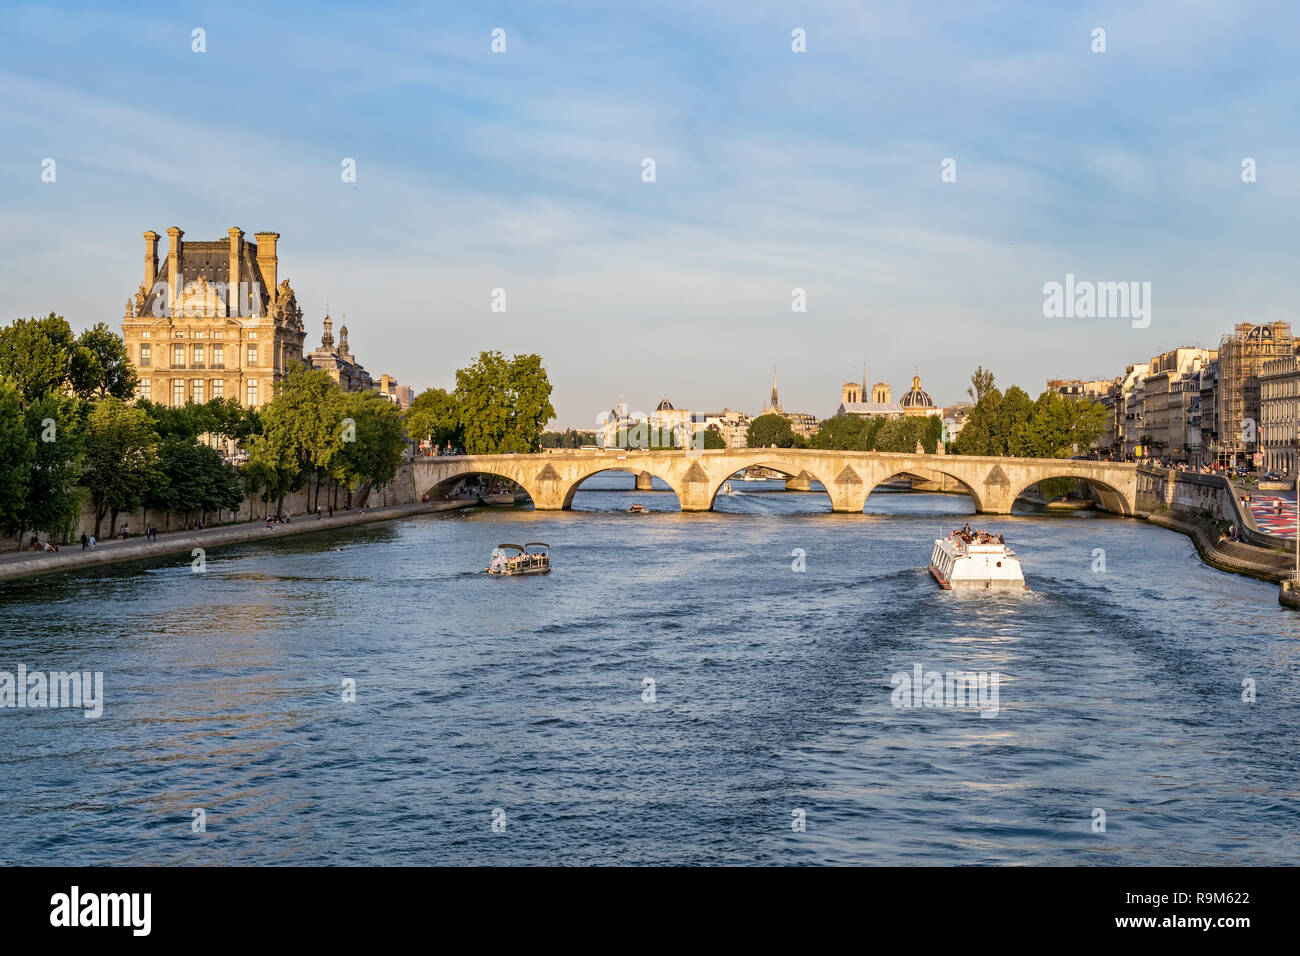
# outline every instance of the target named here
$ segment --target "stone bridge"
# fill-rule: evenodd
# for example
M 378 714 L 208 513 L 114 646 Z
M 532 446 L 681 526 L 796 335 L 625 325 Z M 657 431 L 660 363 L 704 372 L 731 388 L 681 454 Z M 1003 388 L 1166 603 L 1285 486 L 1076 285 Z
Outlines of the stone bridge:
M 1095 489 L 1103 510 L 1131 516 L 1136 508 L 1136 464 L 1060 459 L 1032 459 L 797 449 L 755 448 L 698 451 L 572 450 L 542 454 L 415 458 L 412 464 L 416 497 L 441 498 L 460 479 L 477 473 L 505 477 L 523 487 L 538 510 L 568 509 L 582 481 L 604 471 L 627 471 L 637 476 L 636 488 L 648 491 L 652 475 L 661 479 L 677 494 L 682 511 L 708 511 L 724 482 L 743 469 L 758 465 L 790 476 L 788 487 L 802 489 L 817 481 L 828 493 L 834 513 L 862 513 L 868 496 L 879 483 L 902 475 L 940 482 L 946 477 L 969 493 L 978 513 L 1007 514 L 1018 496 L 1041 479 L 1064 478 L 1084 479 Z

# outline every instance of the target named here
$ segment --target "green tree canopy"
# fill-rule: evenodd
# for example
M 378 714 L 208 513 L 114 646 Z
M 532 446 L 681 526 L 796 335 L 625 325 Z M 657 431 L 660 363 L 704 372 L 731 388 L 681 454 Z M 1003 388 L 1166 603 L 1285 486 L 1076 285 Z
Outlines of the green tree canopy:
M 117 398 L 109 397 L 96 402 L 89 416 L 86 440 L 86 470 L 84 483 L 91 496 L 95 511 L 95 535 L 99 536 L 101 523 L 105 515 L 111 515 L 111 524 L 115 530 L 117 514 L 137 507 L 166 481 L 160 465 L 158 437 L 148 416 L 140 409 L 128 406 Z
M 25 424 L 20 388 L 6 376 L 0 376 L 0 528 L 8 534 L 21 534 L 25 526 L 24 504 L 28 497 L 35 446 Z
M 85 435 L 83 424 L 84 403 L 71 396 L 52 392 L 32 402 L 25 412 L 25 427 L 33 446 L 29 487 L 22 509 L 24 529 L 42 530 L 57 536 L 66 530 L 77 517 L 81 500 L 78 484 L 84 463 Z
M 795 446 L 795 436 L 790 421 L 782 415 L 771 413 L 752 418 L 747 430 L 747 446 L 752 448 L 773 446 L 787 448 Z
M 430 388 L 420 393 L 412 402 L 406 413 L 406 428 L 411 437 L 418 441 L 429 441 L 438 448 L 450 443 L 455 448 L 463 445 L 460 409 L 454 396 L 442 388 Z
M 550 400 L 552 386 L 537 354 L 516 355 L 509 361 L 498 351 L 484 351 L 473 365 L 457 370 L 454 398 L 459 409 L 465 451 L 470 454 L 531 453 L 540 450 L 540 434 L 545 423 L 556 416 Z
M 995 380 L 992 372 L 984 369 L 981 364 L 970 377 L 971 387 L 967 389 L 967 393 L 973 402 L 977 402 L 995 389 Z
M 126 400 L 132 397 L 137 383 L 137 375 L 128 357 L 123 339 L 101 322 L 81 333 L 73 350 L 69 378 L 74 391 L 82 397 L 104 397 L 111 396 Z
M 70 327 L 64 318 L 52 312 L 44 318 L 18 319 L 8 326 L 0 327 L 0 376 L 8 377 L 16 387 L 24 407 L 46 394 L 61 389 L 70 379 L 77 345 Z

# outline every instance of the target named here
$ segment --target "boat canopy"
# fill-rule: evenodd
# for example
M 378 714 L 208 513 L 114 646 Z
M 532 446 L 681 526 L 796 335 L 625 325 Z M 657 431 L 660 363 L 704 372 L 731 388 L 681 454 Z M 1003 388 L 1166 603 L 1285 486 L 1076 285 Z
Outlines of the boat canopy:
M 534 547 L 544 548 L 549 550 L 549 545 L 545 543 L 541 542 L 528 542 L 524 544 L 524 549 Z
M 516 544 L 504 543 L 497 546 L 501 549 L 511 549 L 522 552 L 525 550 L 524 547 Z

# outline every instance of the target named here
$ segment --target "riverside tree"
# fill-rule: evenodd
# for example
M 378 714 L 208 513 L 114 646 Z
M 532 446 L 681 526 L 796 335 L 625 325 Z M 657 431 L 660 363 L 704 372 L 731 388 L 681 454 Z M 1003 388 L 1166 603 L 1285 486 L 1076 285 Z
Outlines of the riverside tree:
M 32 402 L 25 411 L 25 428 L 32 445 L 30 476 L 25 500 L 22 505 L 20 534 L 30 530 L 45 530 L 52 534 L 63 534 L 71 527 L 79 511 L 82 495 L 78 485 L 84 464 L 85 430 L 82 419 L 87 407 L 73 396 L 51 392 Z
M 8 534 L 21 534 L 24 528 L 23 504 L 27 499 L 31 475 L 31 465 L 35 448 L 25 426 L 20 388 L 8 378 L 0 378 L 0 528 Z
M 353 492 L 360 486 L 360 497 L 363 502 L 371 488 L 384 486 L 393 480 L 401 463 L 403 453 L 408 447 L 408 438 L 401 411 L 394 403 L 375 392 L 344 393 L 341 404 L 344 417 L 353 423 L 350 441 L 345 441 L 336 458 L 332 474 L 338 483 L 347 489 L 347 505 L 351 508 Z
M 550 400 L 552 386 L 537 354 L 516 355 L 508 361 L 499 351 L 484 351 L 473 365 L 457 370 L 454 397 L 458 408 L 464 450 L 469 454 L 531 453 L 539 450 L 542 427 L 556 415 Z
M 86 470 L 84 483 L 91 496 L 95 514 L 94 533 L 98 538 L 104 516 L 110 516 L 110 526 L 116 530 L 118 513 L 136 508 L 165 482 L 159 459 L 159 439 L 148 416 L 140 409 L 128 406 L 117 398 L 109 397 L 96 402 L 89 416 L 86 437 Z
M 413 399 L 405 415 L 406 427 L 411 437 L 417 441 L 429 441 L 434 447 L 443 447 L 450 443 L 453 447 L 463 447 L 463 432 L 461 424 L 461 412 L 454 396 L 442 388 L 430 388 L 422 392 Z
M 182 514 L 188 527 L 191 512 L 198 512 L 204 520 L 209 511 L 237 510 L 243 497 L 239 480 L 234 468 L 226 463 L 215 449 L 184 437 L 174 436 L 162 441 L 159 448 L 159 461 L 162 478 L 151 492 L 146 502 L 150 507 Z
M 781 415 L 771 413 L 752 418 L 746 433 L 747 446 L 751 448 L 776 446 L 782 448 L 795 447 L 796 439 L 790 421 Z

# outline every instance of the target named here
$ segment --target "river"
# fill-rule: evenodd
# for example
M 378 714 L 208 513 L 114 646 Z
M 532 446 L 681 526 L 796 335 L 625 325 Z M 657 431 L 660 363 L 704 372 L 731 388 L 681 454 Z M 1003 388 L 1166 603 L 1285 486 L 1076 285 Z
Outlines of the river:
M 1129 519 L 1086 513 L 973 518 L 968 497 L 876 492 L 862 516 L 831 515 L 825 494 L 772 493 L 739 481 L 713 514 L 679 514 L 671 492 L 632 492 L 630 474 L 591 478 L 567 513 L 491 509 L 433 515 L 211 551 L 202 574 L 183 556 L 9 584 L 0 593 L 0 669 L 102 671 L 104 714 L 89 720 L 77 709 L 0 709 L 0 859 L 9 864 L 1299 864 L 1300 617 L 1277 606 L 1276 587 L 1204 567 L 1186 537 Z M 968 594 L 941 591 L 925 571 L 934 535 L 966 522 L 1003 534 L 1023 559 L 1030 593 Z M 996 673 L 998 710 L 894 707 L 892 676 L 915 668 Z M 555 570 L 546 577 L 499 579 L 479 573 L 498 542 L 549 541 Z M 355 681 L 356 701 L 342 700 L 346 680 Z

